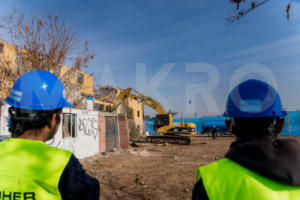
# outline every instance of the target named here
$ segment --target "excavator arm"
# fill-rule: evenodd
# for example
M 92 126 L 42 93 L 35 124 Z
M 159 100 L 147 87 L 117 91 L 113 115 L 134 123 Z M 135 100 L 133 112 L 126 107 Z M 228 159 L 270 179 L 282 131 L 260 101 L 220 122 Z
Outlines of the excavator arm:
M 121 92 L 117 97 L 114 102 L 111 109 L 114 110 L 128 98 L 137 100 L 139 102 L 151 108 L 157 112 L 159 114 L 166 114 L 166 112 L 165 110 L 160 103 L 149 97 L 131 88 L 127 88 L 122 91 Z

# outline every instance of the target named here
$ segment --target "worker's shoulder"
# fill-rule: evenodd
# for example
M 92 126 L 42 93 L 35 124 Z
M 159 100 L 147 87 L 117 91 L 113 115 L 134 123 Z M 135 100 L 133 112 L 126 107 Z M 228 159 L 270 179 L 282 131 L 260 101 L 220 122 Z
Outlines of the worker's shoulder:
M 218 169 L 220 165 L 222 165 L 227 162 L 230 162 L 230 160 L 226 158 L 223 158 L 217 161 L 212 162 L 205 165 L 203 165 L 199 167 L 198 168 L 197 170 L 200 174 L 200 170 L 203 174 L 204 171 L 209 170 L 216 169 L 217 171 L 217 167 Z
M 223 158 L 219 160 L 202 166 L 198 168 L 199 173 L 215 172 L 219 172 L 218 173 L 222 171 L 231 170 L 232 168 L 233 167 L 237 165 L 235 162 L 227 158 Z
M 40 147 L 38 148 L 39 150 L 40 148 L 41 152 L 37 154 L 40 154 L 42 158 L 43 156 L 45 159 L 45 157 L 52 163 L 60 163 L 64 165 L 62 166 L 66 166 L 70 161 L 72 157 L 73 153 L 67 150 L 51 146 L 47 144 L 43 143 L 42 143 Z
M 35 140 L 30 140 L 18 138 L 9 138 L 11 139 L 7 139 L 7 141 L 3 141 L 3 142 L 7 142 L 7 145 L 11 147 L 9 148 L 13 148 L 17 147 L 23 151 L 24 153 L 24 151 L 28 152 L 32 154 L 52 154 L 56 156 L 60 155 L 64 157 L 69 157 L 73 154 L 70 151 L 52 146 L 49 145 L 43 142 Z
M 218 167 L 216 166 L 222 165 L 224 164 L 234 162 L 227 158 L 222 158 L 222 159 L 209 163 L 200 167 L 201 168 L 206 168 L 210 167 L 208 168 L 214 167 Z

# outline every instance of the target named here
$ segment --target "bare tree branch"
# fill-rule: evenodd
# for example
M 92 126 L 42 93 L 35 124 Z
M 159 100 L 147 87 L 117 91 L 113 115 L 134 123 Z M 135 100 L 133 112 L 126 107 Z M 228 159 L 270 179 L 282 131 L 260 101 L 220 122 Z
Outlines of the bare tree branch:
M 286 8 L 287 20 L 291 19 L 290 18 L 290 13 L 291 3 L 289 3 Z
M 71 101 L 75 105 L 80 103 L 84 97 L 80 93 L 80 85 L 75 81 L 71 81 L 71 79 L 77 78 L 77 72 L 83 68 L 87 68 L 90 61 L 95 56 L 91 53 L 87 40 L 84 44 L 80 51 L 75 39 L 75 35 L 72 27 L 68 26 L 60 21 L 58 17 L 49 15 L 47 17 L 37 16 L 26 20 L 23 14 L 14 13 L 9 19 L 13 21 L 13 25 L 6 28 L 9 30 L 11 40 L 16 48 L 16 62 L 14 68 L 6 64 L 5 58 L 1 58 L 0 69 L 0 80 L 3 81 L 13 82 L 21 75 L 29 71 L 38 69 L 50 71 L 57 75 L 61 79 L 65 86 L 67 99 Z M 62 67 L 67 63 L 71 65 L 70 69 L 63 74 L 61 72 Z M 69 55 L 74 55 L 74 51 L 76 56 L 72 57 Z M 0 84 L 0 90 L 2 89 Z
M 258 3 L 254 1 L 251 3 L 251 7 L 247 9 L 242 9 L 240 10 L 238 5 L 237 9 L 238 10 L 237 14 L 229 14 L 229 16 L 227 18 L 228 23 L 233 23 L 235 21 L 239 21 L 240 18 L 248 14 L 257 8 L 270 1 L 271 0 L 263 0 L 263 1 Z M 239 5 L 241 3 L 236 3 Z

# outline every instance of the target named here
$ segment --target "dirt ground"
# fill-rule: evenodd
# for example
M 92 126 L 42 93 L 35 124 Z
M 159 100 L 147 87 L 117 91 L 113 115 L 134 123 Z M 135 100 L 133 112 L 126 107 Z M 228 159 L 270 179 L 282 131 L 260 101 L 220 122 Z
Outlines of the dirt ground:
M 194 183 L 195 172 L 198 167 L 220 159 L 222 158 L 227 151 L 231 142 L 234 141 L 234 137 L 226 137 L 214 139 L 206 137 L 194 138 L 192 144 L 187 146 L 164 144 L 166 145 L 143 144 L 139 147 L 129 149 L 124 151 L 109 153 L 106 155 L 92 157 L 82 160 L 84 167 L 90 175 L 94 176 L 99 180 L 101 187 L 101 200 L 178 200 L 184 200 L 191 199 L 192 191 Z M 299 138 L 296 139 L 300 142 Z

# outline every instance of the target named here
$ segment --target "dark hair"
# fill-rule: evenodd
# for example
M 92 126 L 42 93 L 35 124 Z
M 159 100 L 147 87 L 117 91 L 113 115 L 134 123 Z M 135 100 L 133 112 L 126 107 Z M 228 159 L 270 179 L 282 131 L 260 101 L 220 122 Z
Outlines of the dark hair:
M 231 119 L 232 129 L 232 133 L 236 135 L 239 138 L 256 138 L 260 139 L 265 138 L 274 138 L 276 137 L 278 133 L 280 117 L 266 117 L 264 118 L 233 118 Z
M 10 119 L 9 126 L 9 131 L 12 135 L 12 137 L 18 137 L 22 135 L 25 131 L 33 129 L 40 129 L 45 127 L 46 126 L 50 126 L 50 124 L 53 114 L 62 112 L 62 109 L 48 110 L 31 110 L 23 109 L 12 107 L 10 107 L 9 110 Z M 56 119 L 59 123 L 60 118 L 58 115 Z

